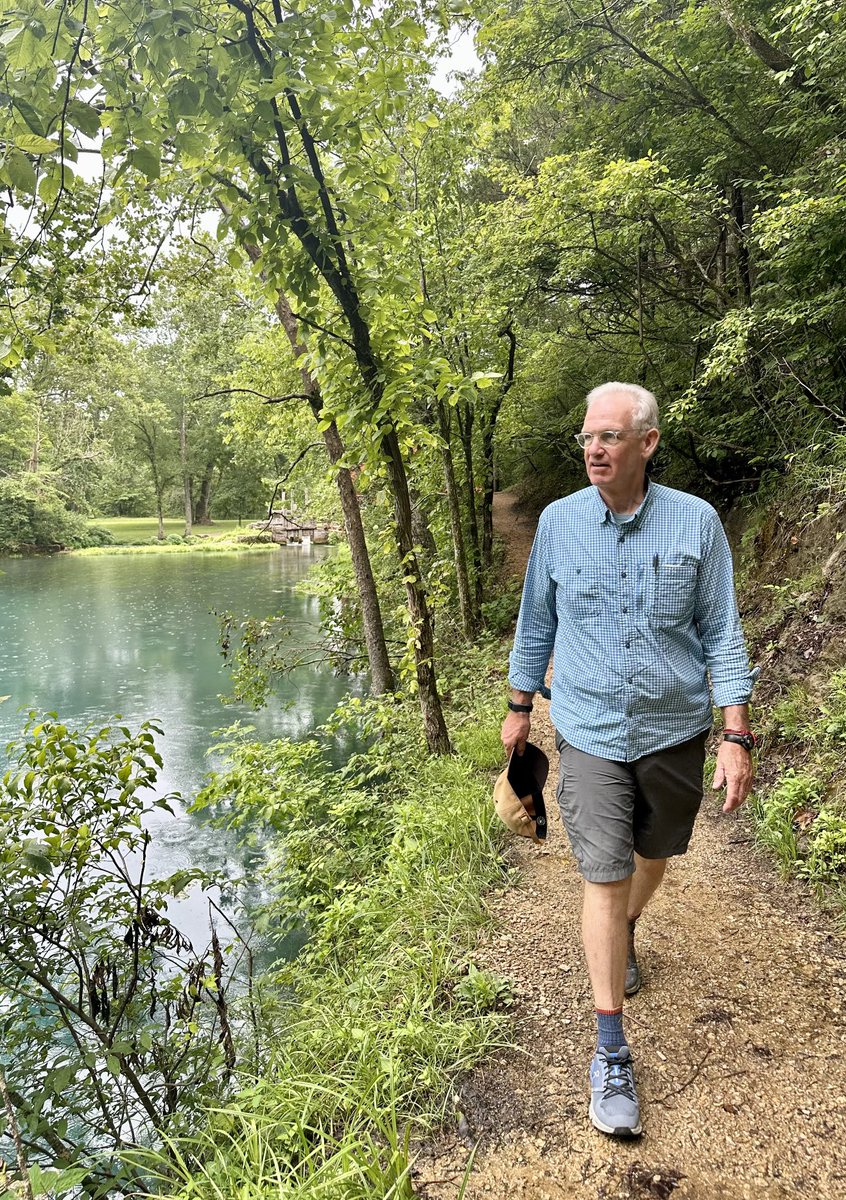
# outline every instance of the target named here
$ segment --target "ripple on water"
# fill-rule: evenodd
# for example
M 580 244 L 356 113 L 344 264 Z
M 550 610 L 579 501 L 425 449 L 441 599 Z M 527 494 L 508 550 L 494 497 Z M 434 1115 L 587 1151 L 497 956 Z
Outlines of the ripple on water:
M 164 728 L 159 795 L 175 791 L 191 799 L 214 763 L 207 753 L 216 741 L 215 732 L 238 720 L 255 726 L 257 737 L 305 736 L 329 714 L 351 685 L 328 670 L 302 668 L 285 683 L 282 695 L 259 714 L 240 706 L 222 707 L 217 696 L 229 686 L 217 645 L 218 621 L 212 610 L 264 617 L 283 609 L 296 637 L 305 642 L 317 633 L 317 599 L 298 594 L 294 585 L 328 552 L 320 547 L 309 556 L 294 554 L 203 556 L 148 555 L 93 558 L 62 557 L 8 561 L 0 578 L 0 641 L 4 646 L 0 678 L 0 692 L 13 698 L 0 706 L 0 747 L 18 734 L 22 726 L 21 707 L 56 712 L 67 724 L 105 724 L 118 712 L 131 727 L 152 718 Z M 151 822 L 154 838 L 148 866 L 160 876 L 191 865 L 225 872 L 230 879 L 245 871 L 245 853 L 224 833 L 181 810 L 172 819 L 158 812 Z M 173 903 L 171 917 L 188 923 L 186 934 L 202 938 L 209 927 L 206 902 L 196 896 Z

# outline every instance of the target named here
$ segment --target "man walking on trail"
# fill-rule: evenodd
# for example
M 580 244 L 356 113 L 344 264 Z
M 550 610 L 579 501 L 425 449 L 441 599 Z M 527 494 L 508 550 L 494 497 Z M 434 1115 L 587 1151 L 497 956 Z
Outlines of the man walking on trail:
M 551 709 L 560 757 L 558 804 L 584 883 L 582 934 L 597 1019 L 597 1045 L 590 1069 L 592 1124 L 607 1134 L 632 1137 L 642 1131 L 630 1051 L 622 1023 L 623 998 L 640 990 L 641 978 L 634 947 L 635 922 L 662 880 L 668 857 L 686 851 L 701 800 L 706 739 L 712 723 L 712 703 L 722 709 L 724 729 L 712 786 L 726 790 L 723 812 L 735 810 L 746 798 L 752 785 L 754 736 L 750 733 L 747 707 L 753 683 L 735 600 L 731 553 L 716 511 L 700 498 L 648 481 L 645 469 L 660 440 L 655 396 L 639 386 L 612 381 L 588 394 L 582 431 L 576 434 L 591 485 L 549 505 L 541 515 L 528 567 L 509 671 L 512 694 L 501 737 L 508 752 L 522 753 L 529 735 L 533 693 L 541 689 L 554 650 Z

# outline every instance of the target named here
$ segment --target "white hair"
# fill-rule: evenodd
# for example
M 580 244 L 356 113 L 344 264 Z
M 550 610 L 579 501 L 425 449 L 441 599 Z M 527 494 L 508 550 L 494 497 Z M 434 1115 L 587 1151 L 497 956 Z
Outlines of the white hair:
M 613 381 L 598 386 L 590 391 L 586 398 L 586 411 L 595 402 L 621 393 L 632 401 L 632 419 L 636 428 L 645 430 L 659 427 L 659 414 L 657 401 L 653 393 L 638 385 Z

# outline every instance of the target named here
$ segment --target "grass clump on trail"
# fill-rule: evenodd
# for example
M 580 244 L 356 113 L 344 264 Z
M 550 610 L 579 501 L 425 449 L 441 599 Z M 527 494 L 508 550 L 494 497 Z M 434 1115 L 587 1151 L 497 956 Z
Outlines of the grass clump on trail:
M 247 1071 L 234 1102 L 210 1114 L 207 1127 L 160 1158 L 157 1192 L 176 1198 L 326 1196 L 351 1200 L 410 1196 L 410 1134 L 443 1116 L 449 1101 L 450 1080 L 503 1041 L 507 986 L 471 965 L 476 932 L 489 918 L 482 894 L 504 878 L 490 796 L 490 775 L 502 755 L 495 733 L 500 714 L 491 674 L 477 653 L 452 683 L 452 698 L 465 724 L 456 732 L 457 754 L 439 759 L 426 756 L 413 706 L 394 700 L 348 700 L 316 738 L 304 743 L 260 743 L 236 726 L 225 745 L 229 767 L 214 778 L 197 803 L 250 843 L 270 834 L 262 880 L 269 893 L 262 923 L 275 938 L 306 928 L 307 942 L 299 957 L 266 975 L 255 995 L 261 1016 Z M 357 748 L 340 769 L 332 761 L 330 741 Z

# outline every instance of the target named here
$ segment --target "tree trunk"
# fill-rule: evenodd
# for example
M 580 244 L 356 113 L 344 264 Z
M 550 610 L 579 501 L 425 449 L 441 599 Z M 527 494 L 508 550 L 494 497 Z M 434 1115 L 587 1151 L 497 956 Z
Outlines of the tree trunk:
M 184 405 L 181 410 L 179 431 L 180 453 L 180 459 L 182 474 L 185 523 L 184 536 L 188 537 L 192 535 L 193 529 L 193 507 L 192 482 L 188 467 L 187 427 L 186 418 L 186 413 Z
M 458 491 L 450 442 L 450 423 L 449 414 L 442 400 L 438 400 L 438 419 L 442 442 L 442 457 L 447 494 L 454 554 L 459 603 L 464 631 L 468 638 L 474 639 L 477 632 L 479 614 L 474 609 L 471 597 Z
M 395 514 L 395 531 L 404 579 L 409 613 L 416 633 L 415 652 L 416 677 L 426 740 L 430 751 L 436 754 L 450 753 L 451 747 L 437 688 L 434 664 L 434 637 L 432 623 L 413 540 L 411 510 L 407 479 L 398 438 L 394 428 L 383 428 L 381 444 L 393 493 Z
M 208 525 L 212 523 L 210 515 L 210 508 L 212 493 L 214 469 L 214 465 L 210 463 L 206 467 L 201 483 L 199 496 L 196 502 L 194 514 L 194 524 L 203 525 Z
M 458 417 L 459 432 L 464 455 L 467 498 L 467 504 L 471 551 L 474 573 L 474 585 L 475 607 L 480 612 L 483 598 L 482 581 L 482 561 L 476 500 L 473 446 L 473 429 L 474 417 L 472 405 L 466 404 L 463 421 L 459 410 Z
M 163 489 L 160 485 L 157 476 L 155 482 L 156 501 L 158 526 L 157 537 L 158 541 L 163 541 L 165 537 L 163 507 Z
M 417 493 L 410 491 L 412 519 L 412 530 L 415 544 L 420 546 L 430 559 L 435 559 L 437 555 L 437 545 L 426 514 L 424 501 Z
M 363 525 L 357 493 L 349 468 L 337 466 L 344 459 L 344 446 L 336 425 L 334 421 L 322 432 L 330 463 L 337 467 L 336 480 L 342 507 L 346 534 L 349 544 L 360 604 L 371 679 L 371 694 L 380 695 L 393 690 L 394 682 L 384 632 L 383 622 Z M 297 360 L 306 352 L 299 340 L 296 320 L 285 295 L 280 290 L 277 294 L 276 310 Z M 304 393 L 316 420 L 322 420 L 322 403 L 319 385 L 304 366 L 300 370 Z
M 507 363 L 498 394 L 487 417 L 482 433 L 482 463 L 483 481 L 482 504 L 482 561 L 485 568 L 489 568 L 492 561 L 493 537 L 493 501 L 495 481 L 494 476 L 494 438 L 499 414 L 503 403 L 514 381 L 516 350 L 516 340 L 511 323 L 498 332 L 500 337 L 507 337 L 509 344 Z
M 733 182 L 731 186 L 731 201 L 737 273 L 740 290 L 745 305 L 750 305 L 752 296 L 752 287 L 749 250 L 746 232 L 744 197 L 742 188 L 739 183 Z

